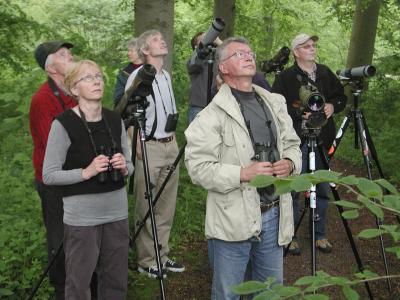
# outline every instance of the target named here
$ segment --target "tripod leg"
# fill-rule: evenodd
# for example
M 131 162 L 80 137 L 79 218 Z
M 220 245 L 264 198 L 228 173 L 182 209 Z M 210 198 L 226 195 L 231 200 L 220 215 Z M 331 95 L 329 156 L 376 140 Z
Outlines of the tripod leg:
M 378 169 L 379 174 L 381 178 L 385 178 L 384 174 L 383 176 L 383 171 L 379 162 L 377 152 L 375 147 L 371 136 L 367 125 L 365 117 L 363 117 L 362 120 L 365 132 L 365 137 L 368 147 L 369 147 L 372 159 L 374 160 L 376 165 Z
M 360 139 L 360 143 L 362 147 L 362 153 L 367 171 L 369 181 L 372 180 L 371 164 L 370 157 L 370 152 L 368 146 L 368 141 L 367 141 L 362 112 L 359 109 L 356 114 L 357 125 L 358 131 L 359 129 L 358 135 Z M 380 242 L 381 253 L 383 260 L 386 274 L 388 277 L 389 273 L 388 266 L 387 262 L 385 249 L 382 235 L 379 236 Z M 378 228 L 382 225 L 382 221 L 375 216 L 376 224 Z M 389 278 L 387 278 L 387 282 L 389 293 L 392 289 L 391 286 L 391 282 Z
M 151 187 L 149 169 L 145 140 L 146 140 L 144 115 L 137 121 L 140 138 L 140 143 L 142 154 L 143 168 L 144 172 L 145 188 L 146 189 L 145 196 L 147 200 L 150 214 L 151 225 L 155 255 L 158 272 L 157 276 L 159 280 L 160 290 L 161 299 L 165 299 L 165 294 L 163 278 L 163 273 L 160 255 L 160 252 L 158 236 L 155 217 L 152 203 L 153 203 L 152 191 Z
M 331 147 L 329 148 L 328 153 L 327 161 L 329 164 L 329 162 L 333 157 L 347 129 L 352 117 L 352 111 L 350 111 L 343 120 L 336 135 Z
M 152 205 L 154 208 L 170 178 L 176 169 L 177 166 L 184 153 L 185 147 L 186 147 L 186 143 L 185 143 L 180 150 L 174 162 L 171 166 L 168 174 L 164 181 L 160 187 L 157 194 L 154 199 L 152 203 Z M 130 246 L 134 245 L 133 244 L 147 220 L 150 215 L 150 210 L 148 210 L 145 216 L 142 220 L 137 222 L 137 227 L 138 227 L 134 235 L 130 240 Z
M 354 256 L 359 270 L 362 273 L 365 269 L 363 265 L 362 261 L 355 243 L 351 230 L 347 221 L 342 215 L 344 211 L 343 207 L 338 205 L 336 205 L 337 208 L 344 227 L 346 232 L 347 237 L 349 241 Z M 320 154 L 321 160 L 323 164 L 326 169 L 329 169 L 328 159 L 326 154 L 324 150 L 320 144 L 318 148 Z M 338 192 L 335 187 L 331 185 L 331 190 L 335 201 L 340 201 L 340 197 Z M 365 282 L 365 286 L 370 299 L 372 300 L 373 299 L 373 295 L 368 282 Z
M 306 211 L 306 206 L 303 210 L 297 223 L 295 224 L 294 237 L 296 237 L 298 230 L 300 227 L 302 221 L 305 215 Z M 291 241 L 287 246 L 285 249 L 284 253 L 284 257 L 286 257 L 289 251 L 291 245 L 293 241 Z M 299 201 L 299 199 L 295 200 L 292 201 Z M 294 205 L 293 206 L 294 208 Z
M 130 176 L 129 181 L 129 185 L 128 192 L 129 194 L 133 194 L 134 177 L 135 171 L 136 155 L 137 137 L 137 135 L 138 131 L 136 125 L 134 128 L 133 126 L 133 131 L 131 143 L 131 159 L 134 169 L 134 171 L 132 175 Z M 129 127 L 128 129 L 128 133 L 129 131 L 132 127 Z
M 36 285 L 33 288 L 31 293 L 27 299 L 29 300 L 33 299 L 44 279 L 47 275 L 49 271 L 55 262 L 56 258 L 58 257 L 60 253 L 63 248 L 63 242 L 61 242 L 57 250 L 54 254 L 52 258 L 49 262 L 46 268 L 42 274 Z

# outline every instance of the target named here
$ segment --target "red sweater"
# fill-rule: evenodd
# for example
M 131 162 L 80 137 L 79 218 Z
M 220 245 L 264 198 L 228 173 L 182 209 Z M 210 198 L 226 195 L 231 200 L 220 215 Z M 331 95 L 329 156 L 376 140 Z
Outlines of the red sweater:
M 35 171 L 35 178 L 40 181 L 42 181 L 42 171 L 44 158 L 48 137 L 52 122 L 56 116 L 63 112 L 63 109 L 57 97 L 53 93 L 47 80 L 32 97 L 29 116 L 30 120 L 30 128 L 34 145 L 32 158 Z M 65 95 L 63 91 L 59 89 L 60 95 L 66 109 L 76 106 L 76 101 L 70 96 Z

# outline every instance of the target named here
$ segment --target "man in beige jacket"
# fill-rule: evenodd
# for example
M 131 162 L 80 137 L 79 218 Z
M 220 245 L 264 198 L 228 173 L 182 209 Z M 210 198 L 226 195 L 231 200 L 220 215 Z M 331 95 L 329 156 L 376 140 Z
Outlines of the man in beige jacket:
M 205 229 L 208 246 L 210 263 L 213 272 L 212 299 L 239 299 L 231 292 L 231 287 L 243 281 L 248 263 L 251 267 L 251 279 L 265 281 L 267 277 L 274 276 L 280 284 L 283 280 L 283 253 L 282 246 L 289 243 L 293 235 L 292 199 L 290 193 L 277 197 L 272 187 L 257 190 L 247 184 L 251 179 L 260 174 L 284 177 L 301 171 L 301 162 L 300 141 L 293 128 L 291 119 L 287 112 L 285 100 L 281 95 L 271 93 L 251 83 L 256 70 L 255 56 L 246 40 L 242 38 L 229 38 L 217 49 L 216 58 L 220 75 L 224 82 L 214 99 L 205 109 L 201 111 L 185 132 L 187 142 L 185 162 L 193 182 L 202 186 L 208 190 Z

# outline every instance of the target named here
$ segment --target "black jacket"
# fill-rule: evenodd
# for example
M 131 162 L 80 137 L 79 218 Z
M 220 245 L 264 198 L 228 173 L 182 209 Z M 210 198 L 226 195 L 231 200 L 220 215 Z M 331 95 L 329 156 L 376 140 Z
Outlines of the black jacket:
M 299 74 L 304 82 L 307 82 L 307 74 L 299 68 L 296 63 L 289 68 L 281 72 L 276 78 L 272 88 L 272 92 L 281 94 L 286 98 L 289 115 L 292 117 L 294 127 L 298 135 L 304 143 L 304 138 L 301 133 L 302 113 L 299 107 L 299 91 L 301 84 Z M 334 108 L 334 114 L 341 112 L 345 108 L 347 101 L 347 97 L 345 96 L 343 87 L 338 79 L 327 66 L 321 64 L 317 64 L 316 77 L 316 81 L 309 80 L 317 87 L 319 91 L 325 98 L 327 103 L 333 104 Z M 327 150 L 331 145 L 335 137 L 335 131 L 336 133 L 333 117 L 331 117 L 321 131 L 319 138 L 323 143 L 324 146 Z

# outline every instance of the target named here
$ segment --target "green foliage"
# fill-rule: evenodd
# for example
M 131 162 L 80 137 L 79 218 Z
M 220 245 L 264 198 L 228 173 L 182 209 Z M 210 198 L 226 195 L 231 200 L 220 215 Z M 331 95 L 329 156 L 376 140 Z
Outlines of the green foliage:
M 90 58 L 101 64 L 105 73 L 106 83 L 104 100 L 105 106 L 112 107 L 112 96 L 116 73 L 126 59 L 126 41 L 133 36 L 133 2 L 125 0 L 73 1 L 49 0 L 13 0 L 0 3 L 0 65 L 2 69 L 0 76 L 0 138 L 2 142 L 0 149 L 0 174 L 2 197 L 0 204 L 0 298 L 24 299 L 47 262 L 40 204 L 32 183 L 33 173 L 31 162 L 32 143 L 29 132 L 28 117 L 30 98 L 47 76 L 36 64 L 32 54 L 37 44 L 50 39 L 66 39 L 74 44 L 73 52 L 77 58 Z M 307 32 L 319 35 L 319 62 L 326 64 L 334 70 L 344 67 L 345 63 L 354 9 L 354 1 L 248 0 L 236 0 L 235 34 L 248 37 L 260 61 L 271 58 L 278 49 L 285 45 L 289 46 L 292 38 L 299 32 Z M 400 68 L 400 30 L 398 25 L 399 5 L 395 0 L 383 1 L 378 29 L 374 64 L 378 70 L 377 76 L 370 79 L 368 89 L 363 96 L 361 105 L 367 118 L 369 127 L 384 170 L 395 182 L 400 180 L 399 160 L 397 153 L 400 131 L 396 130 L 400 113 L 400 84 L 398 76 Z M 191 56 L 190 39 L 196 32 L 207 30 L 211 22 L 213 0 L 185 0 L 175 2 L 173 65 L 172 75 L 175 96 L 180 114 L 177 136 L 180 145 L 184 144 L 183 132 L 187 125 L 186 116 L 187 112 L 189 79 L 186 70 L 186 61 Z M 387 181 L 377 180 L 370 186 L 366 181 L 354 176 L 343 177 L 326 172 L 311 176 L 298 176 L 277 182 L 273 179 L 262 179 L 262 183 L 276 183 L 278 192 L 285 193 L 292 189 L 300 191 L 322 180 L 327 180 L 354 187 L 361 194 L 356 202 L 344 200 L 336 204 L 345 207 L 344 217 L 355 218 L 364 207 L 381 219 L 387 211 L 400 212 L 400 198 L 396 188 Z M 183 239 L 203 234 L 206 192 L 192 184 L 182 163 L 178 199 L 171 241 L 173 248 L 178 248 Z M 353 134 L 346 134 L 337 154 L 340 158 L 363 164 L 359 150 L 353 150 Z M 131 284 L 136 294 L 148 299 L 157 288 L 130 270 L 130 278 L 136 279 Z M 256 296 L 271 299 L 277 294 L 289 296 L 298 292 L 300 287 L 277 287 L 271 283 L 272 291 L 267 290 Z M 380 230 L 397 242 L 399 238 L 398 228 L 381 226 Z M 44 286 L 39 290 L 38 299 L 47 299 L 51 289 L 46 281 Z M 355 300 L 352 290 L 344 286 L 343 294 Z M 387 250 L 400 257 L 400 247 L 396 246 Z M 370 236 L 378 232 L 365 231 L 359 237 Z M 319 295 L 304 294 L 304 299 L 313 299 Z M 365 279 L 364 275 L 356 276 L 359 281 Z M 132 253 L 129 261 L 135 261 Z M 269 76 L 270 84 L 274 76 Z
M 312 174 L 305 174 L 283 178 L 260 175 L 253 179 L 250 184 L 258 188 L 274 184 L 276 189 L 276 194 L 281 194 L 286 193 L 296 188 L 296 191 L 304 191 L 309 189 L 311 184 L 316 184 L 324 182 L 328 182 L 344 186 L 350 192 L 356 195 L 356 202 L 345 200 L 336 201 L 332 203 L 348 209 L 341 215 L 346 219 L 353 219 L 359 217 L 359 210 L 366 208 L 377 218 L 383 220 L 385 212 L 400 216 L 399 204 L 400 200 L 399 193 L 395 187 L 390 183 L 383 179 L 372 181 L 362 178 L 358 178 L 352 175 L 343 177 L 340 173 L 323 170 L 319 170 Z M 379 280 L 385 278 L 367 270 L 363 272 L 354 274 L 354 278 L 350 279 L 340 276 L 333 276 L 321 271 L 317 271 L 315 276 L 305 276 L 300 278 L 294 283 L 294 287 L 276 284 L 270 279 L 263 283 L 255 281 L 245 282 L 234 288 L 233 291 L 239 295 L 245 295 L 257 293 L 256 299 L 284 299 L 293 297 L 297 299 L 329 299 L 326 295 L 316 293 L 330 286 L 340 286 L 344 297 L 350 300 L 355 300 L 360 298 L 354 287 L 359 284 L 369 281 Z M 384 235 L 390 236 L 396 245 L 385 250 L 395 254 L 400 259 L 400 232 L 399 225 L 381 225 L 379 228 L 362 230 L 358 235 L 359 238 L 369 239 Z
M 25 61 L 30 53 L 30 49 L 24 46 L 30 42 L 36 41 L 41 31 L 39 24 L 26 15 L 18 5 L 11 3 L 11 1 L 2 1 L 0 4 L 0 43 L 3 47 L 0 47 L 0 65 L 2 68 L 9 67 L 13 68 L 17 70 L 21 70 L 25 68 L 23 61 Z

